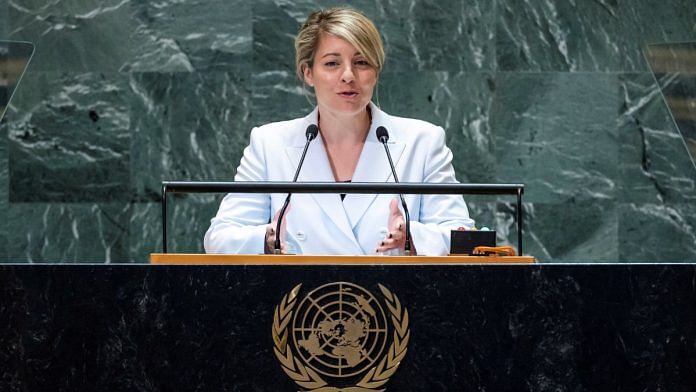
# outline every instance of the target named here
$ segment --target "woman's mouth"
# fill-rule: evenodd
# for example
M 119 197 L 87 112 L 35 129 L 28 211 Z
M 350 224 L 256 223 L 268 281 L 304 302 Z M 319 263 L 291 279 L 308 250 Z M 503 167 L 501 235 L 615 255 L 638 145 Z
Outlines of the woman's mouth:
M 338 94 L 342 96 L 342 97 L 349 98 L 357 97 L 358 93 L 354 91 L 345 91 L 347 92 L 342 92 Z

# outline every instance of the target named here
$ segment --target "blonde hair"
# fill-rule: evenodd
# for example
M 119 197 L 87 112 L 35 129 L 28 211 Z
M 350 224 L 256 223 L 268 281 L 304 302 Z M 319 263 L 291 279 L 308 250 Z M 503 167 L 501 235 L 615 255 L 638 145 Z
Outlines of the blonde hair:
M 304 67 L 312 67 L 314 58 L 319 42 L 322 33 L 328 33 L 345 40 L 355 47 L 365 58 L 369 65 L 375 68 L 378 74 L 383 67 L 385 59 L 384 47 L 378 31 L 372 21 L 359 11 L 344 6 L 311 12 L 302 26 L 295 40 L 296 66 L 296 73 L 300 80 L 304 82 Z

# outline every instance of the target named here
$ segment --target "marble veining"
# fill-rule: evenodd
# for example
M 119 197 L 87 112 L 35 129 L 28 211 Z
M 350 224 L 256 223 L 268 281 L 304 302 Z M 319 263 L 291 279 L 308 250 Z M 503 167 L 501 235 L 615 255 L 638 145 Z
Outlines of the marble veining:
M 161 180 L 188 180 L 231 181 L 243 149 L 248 142 L 248 135 L 250 131 L 251 109 L 250 79 L 248 75 L 229 72 L 189 73 L 155 73 L 133 74 L 130 80 L 130 88 L 136 99 L 131 101 L 130 112 L 132 124 L 130 129 L 131 141 L 130 150 L 132 154 L 130 179 L 136 198 L 145 201 L 156 201 L 160 199 Z
M 7 127 L 5 122 L 0 119 L 0 223 L 0 250 L 0 260 L 8 260 L 7 251 L 8 218 L 9 198 L 8 196 L 9 182 L 7 159 Z
M 22 222 L 23 230 L 12 230 L 8 232 L 7 256 L 9 261 L 23 261 L 31 263 L 53 263 L 57 261 L 71 263 L 104 263 L 117 262 L 130 259 L 127 248 L 128 240 L 128 224 L 129 206 L 117 203 L 101 204 L 73 203 L 66 204 L 30 203 L 11 203 L 7 214 L 11 222 Z
M 75 72 L 96 71 L 100 72 L 117 71 L 133 54 L 132 46 L 128 37 L 135 26 L 131 17 L 131 0 L 81 1 L 60 1 L 47 3 L 39 0 L 18 1 L 7 1 L 9 9 L 9 39 L 34 42 L 37 46 L 33 69 L 39 71 L 68 71 Z
M 696 95 L 694 91 L 696 87 L 696 81 L 691 72 L 692 65 L 690 59 L 696 51 L 696 43 L 661 44 L 650 45 L 645 51 L 646 59 L 651 65 L 664 100 L 666 101 L 673 119 L 677 125 L 686 147 L 690 154 L 692 163 L 696 169 Z
M 671 115 L 651 74 L 627 74 L 620 77 L 621 92 L 620 96 L 622 111 L 618 121 L 620 139 L 620 166 L 622 199 L 628 202 L 661 203 L 682 203 L 696 200 L 696 174 L 679 131 L 671 120 Z
M 130 197 L 123 187 L 128 183 L 130 114 L 125 95 L 127 88 L 126 79 L 118 75 L 112 75 L 90 73 L 73 75 L 50 72 L 27 72 L 12 103 L 17 107 L 16 116 L 8 118 L 9 132 L 10 186 L 10 199 L 14 202 L 49 201 L 63 202 L 126 200 Z
M 571 74 L 565 73 L 543 74 L 532 73 L 528 74 L 502 74 L 497 80 L 498 93 L 492 108 L 493 130 L 496 140 L 495 150 L 497 178 L 501 182 L 526 183 L 525 200 L 531 202 L 565 202 L 571 200 L 612 200 L 616 194 L 618 143 L 615 123 L 617 107 L 617 81 L 614 76 L 601 74 Z M 520 100 L 519 91 L 524 91 L 525 98 Z
M 131 1 L 131 10 L 136 26 L 130 37 L 134 47 L 132 58 L 121 67 L 122 71 L 143 72 L 184 72 L 238 69 L 248 69 L 251 64 L 249 55 L 252 47 L 252 38 L 251 31 L 252 23 L 251 2 L 238 0 L 194 1 L 182 1 L 172 0 L 153 3 L 148 1 Z
M 522 0 L 498 1 L 498 13 L 496 29 L 496 50 L 499 69 L 513 71 L 643 71 L 648 69 L 641 52 L 646 44 L 658 42 L 674 42 L 694 40 L 696 32 L 696 12 L 687 0 L 675 0 L 658 5 L 648 0 L 632 1 L 614 1 L 608 0 L 586 1 Z
M 620 210 L 619 231 L 619 258 L 623 260 L 633 260 L 637 262 L 648 262 L 658 259 L 668 262 L 690 261 L 696 259 L 696 208 L 693 203 L 663 204 L 641 203 L 623 204 Z M 669 237 L 664 237 L 661 233 L 669 233 Z

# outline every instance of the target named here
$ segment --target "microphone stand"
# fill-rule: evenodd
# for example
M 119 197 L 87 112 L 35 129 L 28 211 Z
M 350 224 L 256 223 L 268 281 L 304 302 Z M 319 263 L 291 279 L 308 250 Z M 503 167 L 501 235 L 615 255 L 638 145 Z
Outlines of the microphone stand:
M 276 226 L 276 235 L 274 245 L 274 254 L 281 254 L 281 239 L 280 241 L 281 226 L 284 215 L 288 207 L 292 193 L 288 193 L 288 194 L 280 211 Z M 317 136 L 318 128 L 316 125 L 312 124 L 306 129 L 306 141 L 300 161 L 292 182 L 296 182 L 298 177 L 310 143 Z
M 406 256 L 411 256 L 411 243 L 410 218 L 409 213 L 403 194 L 399 194 L 400 199 L 405 216 L 406 230 L 406 239 L 404 247 L 404 252 Z M 392 159 L 390 152 L 388 148 L 387 143 L 388 136 L 387 135 L 380 137 L 380 141 L 381 141 L 385 149 L 395 182 L 399 184 L 399 182 Z

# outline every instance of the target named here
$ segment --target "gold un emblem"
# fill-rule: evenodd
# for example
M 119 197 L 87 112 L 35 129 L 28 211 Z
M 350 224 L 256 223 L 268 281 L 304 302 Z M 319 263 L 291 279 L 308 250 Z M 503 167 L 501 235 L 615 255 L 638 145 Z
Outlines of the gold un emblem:
M 367 289 L 349 282 L 334 282 L 316 288 L 298 300 L 301 284 L 294 287 L 275 308 L 272 332 L 275 354 L 286 374 L 303 390 L 317 392 L 353 392 L 386 391 L 381 389 L 395 372 L 406 354 L 410 334 L 408 326 L 408 313 L 394 294 L 382 285 L 378 285 L 382 295 L 382 303 Z M 384 312 L 383 303 L 388 311 Z

